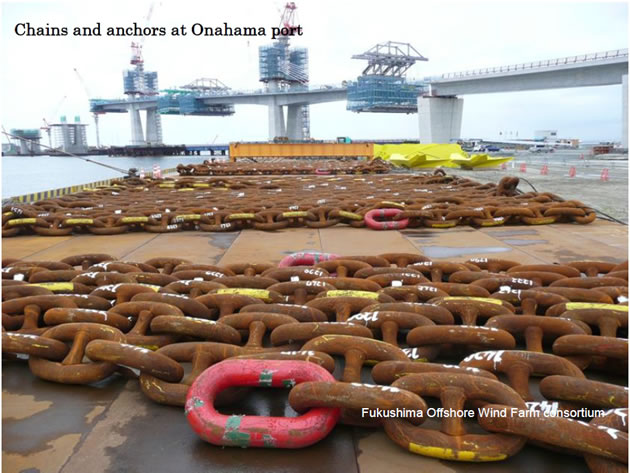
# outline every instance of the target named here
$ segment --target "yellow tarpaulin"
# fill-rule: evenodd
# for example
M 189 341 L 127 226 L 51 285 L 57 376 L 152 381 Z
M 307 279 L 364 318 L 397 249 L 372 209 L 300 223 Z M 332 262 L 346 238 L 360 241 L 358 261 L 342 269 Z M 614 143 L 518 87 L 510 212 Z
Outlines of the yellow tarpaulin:
M 431 168 L 441 166 L 448 166 L 450 162 L 448 158 L 446 159 L 429 156 L 423 153 L 412 153 L 407 155 L 399 154 L 394 154 L 390 155 L 388 161 L 395 165 L 410 168 Z
M 512 157 L 495 157 L 484 154 L 476 154 L 469 157 L 453 154 L 451 157 L 451 161 L 463 168 L 477 168 L 494 167 L 512 160 Z
M 395 165 L 410 168 L 456 167 L 463 167 L 468 168 L 497 166 L 512 159 L 511 157 L 493 157 L 483 154 L 470 156 L 457 144 L 409 144 L 396 144 L 374 145 L 374 157 L 378 157 L 390 162 Z

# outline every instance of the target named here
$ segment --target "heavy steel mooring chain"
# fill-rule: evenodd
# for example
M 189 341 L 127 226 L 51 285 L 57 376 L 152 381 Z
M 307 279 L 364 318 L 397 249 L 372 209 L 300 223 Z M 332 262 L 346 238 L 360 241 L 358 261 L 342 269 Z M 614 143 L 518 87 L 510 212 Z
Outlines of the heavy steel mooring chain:
M 303 252 L 286 257 L 280 264 L 247 262 L 225 266 L 198 264 L 182 258 L 160 257 L 143 262 L 121 261 L 108 254 L 71 255 L 59 262 L 7 260 L 2 261 L 2 349 L 5 359 L 26 359 L 33 375 L 54 382 L 79 385 L 100 382 L 116 374 L 137 378 L 142 392 L 154 402 L 184 407 L 190 424 L 206 441 L 221 446 L 303 448 L 323 438 L 338 421 L 351 425 L 383 429 L 394 442 L 413 453 L 447 460 L 480 462 L 501 460 L 517 454 L 526 442 L 583 455 L 593 472 L 623 470 L 627 461 L 627 387 L 619 384 L 619 374 L 627 372 L 628 265 L 583 260 L 562 265 L 525 265 L 509 260 L 478 258 L 458 262 L 435 261 L 419 254 L 389 253 L 376 256 L 347 256 Z M 301 415 L 294 419 L 220 415 L 213 406 L 238 402 L 247 386 L 290 388 L 289 403 Z M 488 434 L 469 432 L 474 418 Z M 335 371 L 335 357 L 344 359 L 343 370 Z M 436 397 L 441 407 L 427 400 Z
M 137 179 L 114 182 L 110 187 L 89 189 L 79 193 L 29 204 L 14 204 L 3 207 L 3 236 L 8 237 L 26 233 L 50 236 L 90 233 L 100 235 L 112 235 L 135 231 L 162 233 L 186 231 L 228 232 L 249 229 L 272 231 L 292 227 L 326 228 L 337 225 L 372 228 L 378 230 L 426 227 L 439 229 L 465 225 L 484 227 L 511 224 L 539 225 L 559 222 L 590 223 L 595 219 L 595 211 L 579 201 L 563 199 L 551 193 L 534 193 L 516 194 L 514 189 L 502 184 L 481 184 L 471 180 L 452 176 L 418 175 L 372 177 L 322 176 L 201 178 L 183 177 L 176 179 L 144 180 Z M 597 274 L 598 268 L 588 268 L 589 274 Z

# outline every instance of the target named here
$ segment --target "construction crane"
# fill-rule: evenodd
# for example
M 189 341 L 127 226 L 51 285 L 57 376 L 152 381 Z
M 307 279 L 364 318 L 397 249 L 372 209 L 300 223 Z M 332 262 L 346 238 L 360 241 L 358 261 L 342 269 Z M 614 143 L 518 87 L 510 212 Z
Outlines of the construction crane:
M 40 129 L 46 132 L 48 136 L 49 146 L 51 149 L 52 147 L 51 132 L 51 128 L 49 124 L 46 120 L 45 118 L 41 119 L 43 120 L 44 126 L 40 127 Z
M 79 72 L 77 68 L 73 68 L 74 71 L 79 81 L 80 82 L 87 97 L 88 101 L 92 98 L 92 96 L 84 80 Z M 99 113 L 95 112 L 93 115 L 95 126 L 97 148 L 100 148 L 100 139 L 99 126 L 98 117 Z
M 280 24 L 280 28 L 285 28 L 289 31 L 293 31 L 295 27 L 299 24 L 299 19 L 297 15 L 297 7 L 295 2 L 287 2 L 281 15 Z M 290 80 L 304 84 L 309 82 L 308 74 L 305 68 L 294 64 L 289 61 L 288 66 L 288 76 Z M 290 35 L 281 35 L 278 39 L 278 41 L 284 43 L 288 48 Z
M 131 41 L 131 48 L 132 52 L 131 57 L 130 64 L 136 67 L 135 68 L 137 85 L 136 87 L 137 91 L 137 95 L 152 95 L 156 93 L 152 91 L 150 92 L 147 91 L 144 71 L 144 63 L 142 50 L 146 36 L 142 36 L 139 41 Z M 152 2 L 146 15 L 143 22 L 145 27 L 149 25 L 155 8 L 155 2 Z
M 285 6 L 281 16 L 280 27 L 292 28 L 295 24 L 296 18 L 296 11 L 297 7 L 295 2 L 286 2 Z

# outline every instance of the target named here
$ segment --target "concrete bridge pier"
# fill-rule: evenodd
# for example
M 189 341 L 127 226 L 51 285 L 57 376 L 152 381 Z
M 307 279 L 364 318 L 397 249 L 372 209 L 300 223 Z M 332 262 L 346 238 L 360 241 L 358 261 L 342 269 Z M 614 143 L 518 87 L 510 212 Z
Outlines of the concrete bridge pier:
M 303 140 L 303 129 L 304 125 L 303 120 L 303 112 L 302 110 L 303 104 L 293 104 L 287 106 L 287 135 L 290 140 Z
M 419 139 L 421 143 L 448 143 L 452 140 L 460 139 L 461 129 L 463 109 L 463 99 L 455 97 L 425 96 L 419 96 L 418 101 L 419 135 Z
M 32 149 L 31 147 L 31 143 L 24 139 L 20 138 L 19 140 L 20 150 L 20 154 L 25 155 L 31 154 Z
M 284 115 L 284 111 L 282 105 L 278 105 L 274 102 L 269 104 L 268 108 L 269 112 L 269 139 L 272 140 L 276 137 L 281 137 L 286 136 L 286 132 Z
M 131 145 L 141 145 L 145 144 L 139 107 L 133 104 L 129 104 L 129 113 L 131 121 Z
M 152 109 L 147 109 L 146 114 L 146 142 L 150 144 L 162 143 L 161 134 L 161 117 L 156 107 Z
M 623 149 L 628 149 L 628 75 L 626 74 L 622 76 L 622 134 L 621 145 Z

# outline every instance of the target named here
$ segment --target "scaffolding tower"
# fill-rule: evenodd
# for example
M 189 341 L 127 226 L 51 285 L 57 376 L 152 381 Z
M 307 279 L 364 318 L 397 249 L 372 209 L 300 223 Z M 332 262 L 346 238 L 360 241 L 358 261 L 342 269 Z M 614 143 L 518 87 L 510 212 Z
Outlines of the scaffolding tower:
M 308 88 L 309 77 L 308 66 L 308 50 L 304 48 L 289 47 L 290 36 L 281 36 L 274 43 L 259 47 L 259 80 L 266 84 L 266 89 L 270 91 L 284 91 L 303 90 Z M 274 105 L 271 113 L 278 125 L 276 131 L 279 137 L 286 134 L 289 139 L 310 140 L 310 113 L 308 104 L 295 104 L 287 108 L 287 126 L 283 125 L 285 120 L 283 106 Z M 296 12 L 297 7 L 294 2 L 288 2 L 285 6 L 280 23 L 280 27 L 291 29 L 297 23 Z M 276 138 L 270 135 L 270 139 Z
M 261 46 L 259 49 L 259 63 L 260 81 L 268 84 L 273 81 L 280 81 L 286 84 L 282 85 L 303 84 L 308 83 L 308 50 L 305 48 L 289 48 L 287 41 L 278 41 L 270 45 Z
M 406 82 L 406 78 L 385 76 L 359 76 L 356 81 L 348 82 L 347 109 L 356 112 L 389 113 L 417 113 L 417 97 L 428 88 L 423 84 Z
M 62 116 L 59 123 L 49 125 L 52 129 L 56 148 L 69 153 L 82 154 L 86 154 L 88 150 L 87 137 L 86 129 L 87 125 L 80 122 L 80 117 L 75 115 L 73 123 L 68 123 L 66 117 Z
M 362 54 L 353 55 L 352 58 L 367 60 L 368 64 L 356 81 L 351 81 L 348 85 L 348 94 L 347 109 L 356 112 L 391 113 L 417 113 L 417 97 L 426 90 L 428 86 L 421 82 L 408 82 L 405 77 L 405 73 L 418 61 L 429 61 L 408 43 L 389 42 L 378 44 Z

